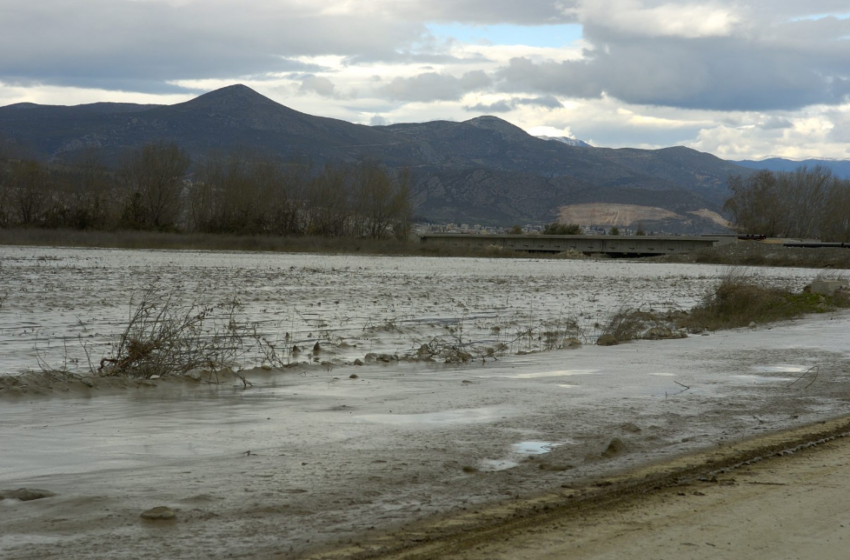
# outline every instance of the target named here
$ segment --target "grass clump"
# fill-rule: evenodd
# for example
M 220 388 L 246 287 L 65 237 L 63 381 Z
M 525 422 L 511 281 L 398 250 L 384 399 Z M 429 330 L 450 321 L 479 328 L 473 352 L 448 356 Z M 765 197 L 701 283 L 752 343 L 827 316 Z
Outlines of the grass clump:
M 677 311 L 666 312 L 662 314 L 628 307 L 622 307 L 612 315 L 606 324 L 602 327 L 600 336 L 597 340 L 597 344 L 603 346 L 610 346 L 637 339 L 656 340 L 684 338 L 688 335 L 679 329 L 685 328 L 677 323 L 685 312 Z
M 614 342 L 624 342 L 641 338 L 642 333 L 647 329 L 649 325 L 656 326 L 659 324 L 660 320 L 656 315 L 650 312 L 624 307 L 613 314 L 602 330 L 602 335 L 605 339 Z
M 763 324 L 792 319 L 811 313 L 822 313 L 840 308 L 850 307 L 850 298 L 845 292 L 837 292 L 832 296 L 813 294 L 807 288 L 800 292 L 795 292 L 787 288 L 763 286 L 758 283 L 756 278 L 732 273 L 723 279 L 714 291 L 707 295 L 703 302 L 677 320 L 678 326 L 694 330 L 706 329 L 717 330 L 744 327 L 753 324 Z
M 808 314 L 828 312 L 850 307 L 850 293 L 846 289 L 837 291 L 832 295 L 815 294 L 807 287 L 801 291 L 795 291 L 787 287 L 763 286 L 756 277 L 734 270 L 723 278 L 716 288 L 707 294 L 701 303 L 689 311 L 673 311 L 660 314 L 655 312 L 625 307 L 618 310 L 601 329 L 602 333 L 596 344 L 607 346 L 638 339 L 653 340 L 684 338 L 686 334 L 737 328 L 764 324 L 793 319 Z M 816 279 L 842 279 L 837 277 L 822 275 Z

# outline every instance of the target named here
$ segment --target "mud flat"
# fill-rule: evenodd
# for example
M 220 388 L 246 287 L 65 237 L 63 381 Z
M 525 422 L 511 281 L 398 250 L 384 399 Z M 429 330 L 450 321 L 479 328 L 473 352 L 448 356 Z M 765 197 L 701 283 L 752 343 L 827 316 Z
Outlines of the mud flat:
M 756 558 L 841 560 L 847 556 L 850 520 L 844 505 L 850 497 L 850 419 L 846 418 L 751 440 L 649 466 L 581 488 L 571 487 L 530 499 L 497 504 L 470 512 L 440 517 L 367 539 L 353 546 L 337 548 L 310 556 L 311 560 L 342 558 L 402 559 L 429 558 L 474 560 L 527 559 L 617 559 L 626 556 L 639 560 L 674 559 Z
M 335 548 L 368 556 L 381 550 L 369 548 L 372 535 L 428 518 L 473 513 L 492 504 L 520 504 L 553 490 L 575 492 L 602 487 L 633 470 L 693 453 L 721 451 L 726 444 L 846 416 L 850 394 L 850 312 L 814 316 L 768 328 L 747 329 L 666 341 L 640 341 L 613 347 L 585 346 L 579 349 L 510 356 L 465 366 L 401 363 L 248 372 L 255 387 L 151 384 L 128 390 L 53 397 L 20 395 L 0 401 L 0 490 L 36 487 L 56 495 L 33 501 L 0 500 L 0 554 L 4 559 L 169 557 L 176 558 L 297 558 Z M 175 517 L 150 521 L 139 516 L 158 507 L 166 507 Z

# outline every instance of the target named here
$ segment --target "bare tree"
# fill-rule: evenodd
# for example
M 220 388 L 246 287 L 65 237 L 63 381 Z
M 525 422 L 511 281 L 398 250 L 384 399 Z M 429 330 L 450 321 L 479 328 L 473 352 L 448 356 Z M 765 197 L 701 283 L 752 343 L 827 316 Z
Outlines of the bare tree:
M 737 228 L 741 233 L 774 236 L 779 235 L 782 217 L 782 208 L 777 178 L 775 174 L 769 171 L 760 171 L 746 177 L 738 176 L 729 178 L 729 187 L 733 194 L 725 203 L 724 209 L 731 213 Z
M 784 173 L 779 175 L 779 189 L 785 225 L 783 234 L 789 237 L 806 238 L 816 237 L 825 209 L 825 204 L 832 175 L 830 170 L 821 166 L 817 166 L 811 169 L 803 166 L 792 173 Z
M 733 196 L 725 203 L 725 209 L 732 214 L 738 230 L 742 233 L 842 241 L 850 240 L 850 181 L 835 178 L 829 169 L 818 166 L 812 169 L 801 167 L 792 173 L 775 173 L 768 171 L 760 171 L 745 178 L 740 176 L 730 178 L 729 185 Z
M 101 151 L 95 146 L 90 146 L 77 155 L 71 162 L 71 167 L 59 175 L 56 182 L 60 192 L 54 203 L 54 219 L 61 218 L 61 222 L 57 223 L 56 227 L 67 227 L 77 229 L 107 229 L 116 218 L 113 211 L 115 205 L 112 176 L 103 163 Z M 56 216 L 61 209 L 61 216 Z
M 309 162 L 291 161 L 279 170 L 279 175 L 269 194 L 271 199 L 269 207 L 270 215 L 270 232 L 279 235 L 301 235 L 305 232 L 306 196 L 312 170 L 312 166 Z
M 823 217 L 823 225 L 822 238 L 845 243 L 850 242 L 850 180 L 840 180 L 833 177 L 826 197 L 825 210 Z
M 33 160 L 11 162 L 11 181 L 10 197 L 15 211 L 17 224 L 26 227 L 36 226 L 42 223 L 49 202 L 48 173 L 42 164 Z
M 10 165 L 5 147 L 6 143 L 4 138 L 0 135 L 0 228 L 10 227 L 12 220 L 11 182 Z
M 144 229 L 172 229 L 176 227 L 180 214 L 181 194 L 184 178 L 191 162 L 189 156 L 174 143 L 153 143 L 133 151 L 125 156 L 120 166 L 119 175 L 125 189 L 125 200 L 122 218 L 125 226 Z
M 386 237 L 390 230 L 404 230 L 408 228 L 411 212 L 408 183 L 410 174 L 405 170 L 396 178 L 391 177 L 376 161 L 366 161 L 361 164 L 357 172 L 358 177 L 354 192 L 354 203 L 356 227 L 356 233 L 361 236 L 375 239 Z
M 349 194 L 350 192 L 346 169 L 342 166 L 327 164 L 322 172 L 310 182 L 307 198 L 307 211 L 308 219 L 307 234 L 316 235 L 331 237 L 340 237 L 348 234 L 352 214 Z

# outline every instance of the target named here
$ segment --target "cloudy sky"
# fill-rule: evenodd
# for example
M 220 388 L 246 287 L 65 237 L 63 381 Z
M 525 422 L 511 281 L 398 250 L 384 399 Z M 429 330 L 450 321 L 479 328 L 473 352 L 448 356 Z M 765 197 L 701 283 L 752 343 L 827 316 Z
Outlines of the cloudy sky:
M 538 135 L 573 136 L 600 146 L 662 147 L 681 144 L 731 159 L 776 156 L 850 158 L 850 2 L 846 0 L 521 0 L 0 0 L 0 106 L 23 101 L 66 105 L 106 100 L 154 103 L 175 103 L 222 86 L 241 82 L 296 110 L 366 124 L 436 120 L 465 120 L 483 114 L 494 114 Z

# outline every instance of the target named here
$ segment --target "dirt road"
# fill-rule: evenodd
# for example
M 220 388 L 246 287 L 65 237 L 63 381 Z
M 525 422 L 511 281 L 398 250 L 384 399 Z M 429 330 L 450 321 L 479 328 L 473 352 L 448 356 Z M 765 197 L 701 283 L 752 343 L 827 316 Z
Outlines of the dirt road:
M 616 478 L 597 482 L 596 488 L 566 489 L 561 496 L 543 496 L 527 503 L 502 505 L 461 516 L 446 518 L 359 544 L 360 552 L 353 548 L 319 555 L 324 558 L 354 556 L 401 559 L 430 558 L 474 560 L 569 559 L 689 560 L 706 559 L 847 559 L 850 541 L 850 437 L 839 437 L 791 452 L 776 453 L 781 449 L 821 435 L 836 434 L 848 427 L 846 420 L 751 441 L 707 454 L 683 458 Z M 394 538 L 400 549 L 387 554 L 376 553 L 379 546 L 391 547 Z M 744 464 L 714 468 L 734 462 L 737 458 L 744 459 Z
M 623 508 L 601 510 L 573 524 L 554 524 L 521 532 L 512 538 L 457 557 L 468 559 L 600 559 L 663 560 L 767 558 L 774 559 L 846 559 L 850 552 L 850 443 L 844 440 L 798 456 L 779 458 L 720 477 L 718 483 L 700 483 L 661 491 L 642 502 L 632 503 Z

